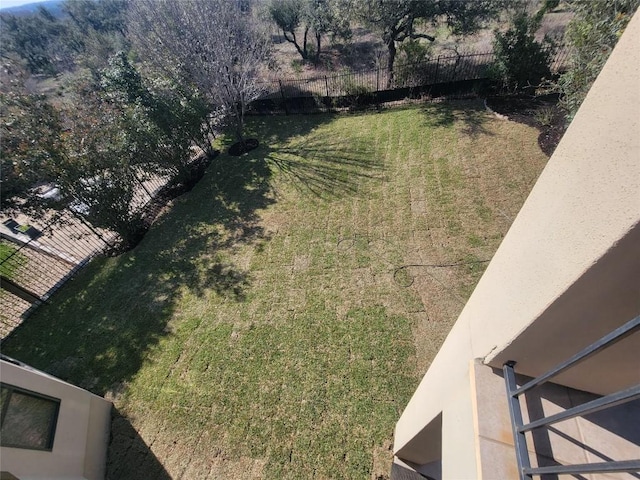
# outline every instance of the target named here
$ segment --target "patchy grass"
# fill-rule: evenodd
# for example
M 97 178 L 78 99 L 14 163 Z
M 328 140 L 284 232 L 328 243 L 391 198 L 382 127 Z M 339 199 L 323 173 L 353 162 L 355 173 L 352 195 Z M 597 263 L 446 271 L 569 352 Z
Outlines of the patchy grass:
M 390 110 L 375 114 L 332 116 L 261 117 L 252 119 L 249 133 L 262 141 L 261 147 L 238 159 L 222 154 L 198 185 L 174 205 L 135 250 L 122 256 L 93 262 L 3 344 L 3 352 L 113 399 L 117 408 L 109 464 L 109 478 L 386 478 L 390 470 L 392 433 L 398 417 L 547 160 L 536 145 L 537 131 L 526 126 L 493 119 L 474 101 Z
M 27 258 L 23 255 L 19 253 L 16 253 L 18 249 L 8 242 L 2 241 L 0 244 L 0 274 L 9 279 L 13 278 L 19 268 L 23 267 L 27 262 Z

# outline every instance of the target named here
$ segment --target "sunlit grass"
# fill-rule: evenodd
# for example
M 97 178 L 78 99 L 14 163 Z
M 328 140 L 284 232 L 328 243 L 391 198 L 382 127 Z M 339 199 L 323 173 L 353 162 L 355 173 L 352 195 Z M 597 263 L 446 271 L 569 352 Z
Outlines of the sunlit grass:
M 16 250 L 19 249 L 11 244 L 3 242 L 0 242 L 0 274 L 6 278 L 11 279 L 13 278 L 17 270 L 25 266 L 27 262 L 27 258 Z
M 133 252 L 92 263 L 22 326 L 2 347 L 5 353 L 102 394 L 110 392 L 120 413 L 126 416 L 170 476 L 189 478 L 366 478 L 388 475 L 392 456 L 390 449 L 394 424 L 485 267 L 511 222 L 546 161 L 536 144 L 534 129 L 492 118 L 477 103 L 463 102 L 341 116 L 256 117 L 250 120 L 249 133 L 261 140 L 260 148 L 238 159 L 222 154 L 194 190 L 180 198 Z M 122 437 L 114 436 L 110 478 L 143 478 L 143 466 Z

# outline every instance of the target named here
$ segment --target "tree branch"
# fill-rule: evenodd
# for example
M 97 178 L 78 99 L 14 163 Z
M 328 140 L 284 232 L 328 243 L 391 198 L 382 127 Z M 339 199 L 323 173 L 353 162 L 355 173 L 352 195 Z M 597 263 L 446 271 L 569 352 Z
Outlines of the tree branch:
M 430 42 L 434 42 L 435 41 L 435 37 L 425 34 L 417 34 L 413 33 L 409 35 L 409 38 L 414 39 L 423 38 L 429 40 Z
M 293 39 L 291 38 L 287 35 L 287 31 L 283 29 L 283 35 L 286 40 L 291 43 L 295 44 L 297 43 L 295 39 L 295 33 L 293 33 L 294 37 Z

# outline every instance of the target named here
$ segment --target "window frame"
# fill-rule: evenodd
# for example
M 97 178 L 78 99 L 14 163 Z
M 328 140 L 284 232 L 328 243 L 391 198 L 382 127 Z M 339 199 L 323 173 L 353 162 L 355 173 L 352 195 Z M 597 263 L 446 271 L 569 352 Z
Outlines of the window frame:
M 13 385 L 2 382 L 0 382 L 0 388 L 4 388 L 8 390 L 9 394 L 0 414 L 0 432 L 6 418 L 12 395 L 15 392 L 19 394 L 54 403 L 55 407 L 52 414 L 49 429 L 47 433 L 47 442 L 45 447 L 26 446 L 17 444 L 6 443 L 2 441 L 2 436 L 0 436 L 0 447 L 16 448 L 30 450 L 51 452 L 53 449 L 60 409 L 61 399 L 53 397 L 37 392 Z

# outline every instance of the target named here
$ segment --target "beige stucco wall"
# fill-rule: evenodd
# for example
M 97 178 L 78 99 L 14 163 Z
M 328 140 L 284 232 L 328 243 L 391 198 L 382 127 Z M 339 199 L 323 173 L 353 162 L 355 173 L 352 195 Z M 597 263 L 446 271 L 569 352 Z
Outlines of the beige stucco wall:
M 91 480 L 104 479 L 111 412 L 111 403 L 104 399 L 39 371 L 18 366 L 0 359 L 0 378 L 2 382 L 53 397 L 61 400 L 56 432 L 52 451 L 48 452 L 4 447 L 0 448 L 0 470 L 9 472 L 22 480 L 33 479 L 84 479 Z
M 640 121 L 640 17 L 636 14 L 539 179 L 493 259 L 396 426 L 394 450 L 399 457 L 418 463 L 433 460 L 436 441 L 425 433 L 430 422 L 454 403 L 456 392 L 462 391 L 469 382 L 469 362 L 476 357 L 498 367 L 507 359 L 518 361 L 518 371 L 527 374 L 537 374 L 553 363 L 564 359 L 640 312 Z M 561 379 L 565 384 L 600 393 L 640 379 L 636 353 L 640 345 L 636 335 L 619 344 L 616 351 Z M 448 448 L 443 434 L 443 452 Z

